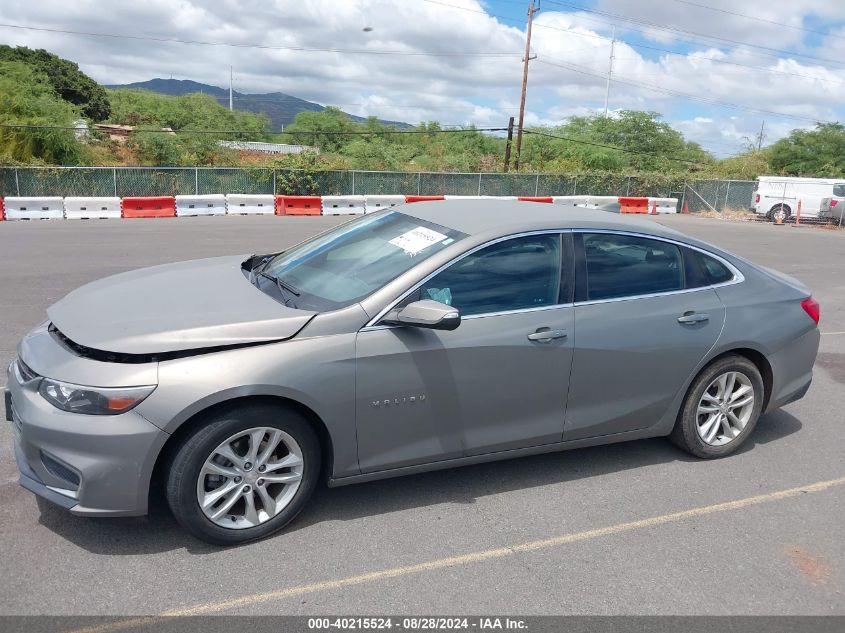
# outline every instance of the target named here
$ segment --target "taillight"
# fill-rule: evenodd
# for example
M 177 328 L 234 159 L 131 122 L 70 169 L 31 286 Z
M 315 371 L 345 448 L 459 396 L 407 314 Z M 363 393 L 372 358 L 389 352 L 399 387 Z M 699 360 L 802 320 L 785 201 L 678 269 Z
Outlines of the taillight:
M 757 193 L 755 197 L 755 203 L 759 203 L 761 198 L 761 197 L 759 193 Z
M 832 208 L 838 205 L 838 200 L 835 199 L 831 199 L 830 203 L 830 207 Z
M 819 323 L 820 315 L 820 306 L 818 302 L 811 297 L 809 297 L 801 302 L 801 306 L 810 318 L 817 324 Z

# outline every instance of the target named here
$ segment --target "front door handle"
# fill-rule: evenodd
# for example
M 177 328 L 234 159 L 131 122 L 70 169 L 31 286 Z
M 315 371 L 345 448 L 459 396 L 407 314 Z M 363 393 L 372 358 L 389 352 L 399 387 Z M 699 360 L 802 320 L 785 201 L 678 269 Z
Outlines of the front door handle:
M 685 313 L 677 319 L 679 323 L 687 324 L 704 322 L 709 320 L 709 314 L 703 313 L 697 313 L 690 311 Z
M 527 336 L 528 340 L 538 342 L 542 342 L 546 343 L 556 339 L 565 338 L 567 335 L 567 331 L 558 329 L 554 330 L 546 328 L 541 328 Z

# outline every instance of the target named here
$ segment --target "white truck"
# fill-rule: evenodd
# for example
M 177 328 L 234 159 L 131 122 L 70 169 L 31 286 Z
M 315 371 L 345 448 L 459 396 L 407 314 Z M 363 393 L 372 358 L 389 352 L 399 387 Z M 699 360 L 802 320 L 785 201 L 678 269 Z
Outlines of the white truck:
M 841 226 L 845 218 L 845 183 L 837 183 L 833 189 L 833 196 L 823 199 L 821 203 L 820 214 L 821 217 L 826 217 L 838 222 Z
M 837 191 L 841 193 L 845 187 L 845 179 L 831 179 L 773 176 L 762 176 L 757 179 L 757 186 L 753 197 L 752 209 L 755 213 L 764 215 L 771 220 L 782 211 L 784 219 L 796 215 L 799 201 L 801 202 L 801 217 L 818 217 L 823 199 L 835 197 Z

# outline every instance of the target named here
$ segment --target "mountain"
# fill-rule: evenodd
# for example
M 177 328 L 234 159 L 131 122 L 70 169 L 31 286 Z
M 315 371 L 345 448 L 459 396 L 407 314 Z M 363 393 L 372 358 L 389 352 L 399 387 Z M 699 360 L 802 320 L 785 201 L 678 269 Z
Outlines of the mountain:
M 295 115 L 302 111 L 323 111 L 325 106 L 279 92 L 260 94 L 249 94 L 233 91 L 233 103 L 235 109 L 258 113 L 265 113 L 271 118 L 273 132 L 279 132 L 285 126 L 293 122 Z M 148 81 L 121 85 L 110 85 L 105 87 L 115 89 L 142 89 L 166 95 L 175 96 L 198 92 L 211 95 L 222 104 L 228 107 L 229 99 L 228 89 L 187 80 L 181 80 L 156 78 Z M 381 123 L 402 128 L 412 127 L 409 123 L 381 120 Z M 359 122 L 366 120 L 365 118 L 349 114 L 350 118 Z

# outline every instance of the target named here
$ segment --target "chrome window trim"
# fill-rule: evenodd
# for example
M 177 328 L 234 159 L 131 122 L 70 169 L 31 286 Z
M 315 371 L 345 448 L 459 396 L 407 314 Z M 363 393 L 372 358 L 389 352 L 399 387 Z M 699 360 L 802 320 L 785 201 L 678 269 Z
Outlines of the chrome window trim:
M 574 307 L 577 304 L 571 303 L 565 303 L 563 304 L 556 304 L 503 311 L 475 314 L 473 315 L 461 316 L 461 321 L 467 321 L 482 318 L 502 316 L 525 313 L 537 312 Z M 367 325 L 360 329 L 359 332 L 365 332 L 406 327 L 401 325 L 385 324 L 375 324 L 371 325 Z
M 483 243 L 457 256 L 428 275 L 418 282 L 379 312 L 358 331 L 369 331 L 373 329 L 380 329 L 398 327 L 390 325 L 377 325 L 380 320 L 398 304 L 432 278 L 447 268 L 479 250 L 504 241 L 534 235 L 559 235 L 572 232 L 572 229 L 544 229 L 517 233 L 493 239 Z M 554 304 L 547 306 L 538 306 L 534 308 L 527 308 L 505 311 L 500 311 L 473 315 L 461 316 L 462 320 L 481 317 L 515 313 L 560 307 L 573 304 Z
M 744 275 L 730 262 L 718 255 L 700 247 L 668 237 L 634 231 L 594 228 L 566 228 L 529 231 L 496 238 L 475 247 L 451 260 L 422 279 L 392 302 L 369 321 L 359 331 L 363 332 L 384 329 L 390 329 L 401 326 L 377 324 L 377 323 L 399 303 L 429 280 L 453 264 L 483 248 L 506 240 L 533 235 L 575 233 L 597 233 L 629 236 L 660 241 L 697 251 L 714 259 L 726 266 L 734 277 L 729 281 L 693 288 L 602 299 L 579 301 L 572 303 L 559 304 L 462 316 L 463 320 L 520 313 L 567 307 L 617 302 L 689 293 L 733 285 L 746 281 Z
M 724 282 L 691 288 L 625 296 L 602 299 L 578 301 L 573 304 L 577 306 L 599 304 L 675 295 L 686 294 L 698 291 L 718 288 L 737 284 L 745 281 L 745 277 L 733 264 L 722 257 L 707 250 L 694 245 L 667 237 L 631 231 L 623 231 L 611 229 L 595 229 L 579 228 L 572 229 L 573 233 L 596 233 L 622 235 L 660 241 L 697 251 L 722 263 L 733 275 L 732 279 Z

